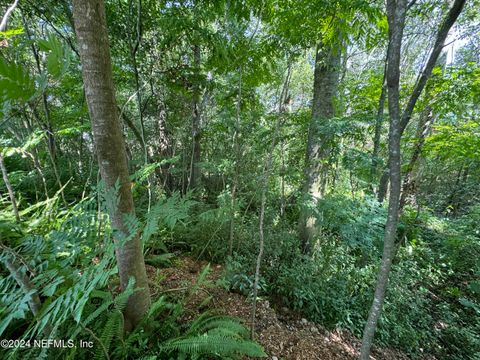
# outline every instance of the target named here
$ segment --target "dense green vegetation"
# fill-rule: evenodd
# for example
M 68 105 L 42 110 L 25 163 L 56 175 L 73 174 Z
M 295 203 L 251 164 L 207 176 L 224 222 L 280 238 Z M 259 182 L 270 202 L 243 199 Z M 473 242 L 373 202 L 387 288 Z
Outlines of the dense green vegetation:
M 324 0 L 174 1 L 131 0 L 20 1 L 9 12 L 10 2 L 0 0 L 0 16 L 9 21 L 0 30 L 0 158 L 3 180 L 0 184 L 0 339 L 65 339 L 93 341 L 93 349 L 16 346 L 0 349 L 0 357 L 12 359 L 34 358 L 187 359 L 261 357 L 266 355 L 242 321 L 200 308 L 185 322 L 188 300 L 206 280 L 208 266 L 184 297 L 152 289 L 152 275 L 145 276 L 145 263 L 158 269 L 183 255 L 226 265 L 222 286 L 251 298 L 254 310 L 257 298 L 267 298 L 278 307 L 286 307 L 329 329 L 342 328 L 363 339 L 362 359 L 367 359 L 374 330 L 375 344 L 399 349 L 415 359 L 428 355 L 441 359 L 480 359 L 480 4 L 477 0 L 461 1 L 328 1 Z M 384 301 L 382 296 L 382 274 L 389 278 Z

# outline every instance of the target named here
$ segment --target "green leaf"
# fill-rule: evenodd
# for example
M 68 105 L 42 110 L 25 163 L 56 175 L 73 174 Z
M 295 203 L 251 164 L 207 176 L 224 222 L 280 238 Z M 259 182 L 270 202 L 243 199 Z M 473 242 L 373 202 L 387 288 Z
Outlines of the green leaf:
M 35 94 L 35 87 L 34 82 L 24 67 L 14 63 L 7 63 L 4 59 L 0 58 L 0 98 L 2 101 L 9 100 L 14 100 L 26 102 Z

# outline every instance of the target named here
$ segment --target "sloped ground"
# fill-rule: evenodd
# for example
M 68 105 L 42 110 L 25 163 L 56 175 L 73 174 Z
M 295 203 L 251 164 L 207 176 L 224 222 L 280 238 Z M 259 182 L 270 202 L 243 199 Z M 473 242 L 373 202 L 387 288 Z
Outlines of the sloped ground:
M 285 359 L 296 360 L 353 360 L 358 358 L 361 341 L 347 332 L 333 331 L 328 331 L 300 317 L 286 308 L 276 309 L 272 308 L 267 300 L 258 301 L 256 323 L 256 340 L 261 343 L 270 359 L 275 360 Z M 188 297 L 187 308 L 186 316 L 183 320 L 187 321 L 194 317 L 207 298 L 211 298 L 204 309 L 215 309 L 226 314 L 243 319 L 246 325 L 250 327 L 251 319 L 251 302 L 242 295 L 230 292 L 219 286 L 214 285 L 215 281 L 219 279 L 223 270 L 222 265 L 213 266 L 208 278 L 210 285 L 201 286 L 198 292 Z M 196 283 L 199 274 L 206 262 L 197 262 L 189 258 L 184 258 L 177 261 L 174 267 L 160 269 L 150 266 L 147 269 L 152 286 L 152 293 L 159 295 L 165 293 L 186 295 L 189 288 Z M 406 355 L 396 350 L 390 349 L 374 348 L 371 358 L 376 360 L 409 359 Z

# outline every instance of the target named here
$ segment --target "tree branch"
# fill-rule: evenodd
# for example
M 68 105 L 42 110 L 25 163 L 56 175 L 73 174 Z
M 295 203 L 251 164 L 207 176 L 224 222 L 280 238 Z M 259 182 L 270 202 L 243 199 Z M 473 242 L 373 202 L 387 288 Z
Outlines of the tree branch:
M 438 58 L 444 46 L 445 41 L 451 28 L 455 22 L 462 10 L 466 0 L 455 0 L 455 1 L 439 30 L 436 38 L 432 52 L 416 84 L 401 118 L 400 125 L 400 134 L 402 134 L 409 122 L 416 103 L 424 88 L 430 76 Z
M 5 31 L 7 24 L 8 19 L 11 14 L 15 9 L 18 3 L 18 0 L 15 0 L 13 4 L 9 7 L 4 15 L 0 24 L 0 32 L 1 32 Z

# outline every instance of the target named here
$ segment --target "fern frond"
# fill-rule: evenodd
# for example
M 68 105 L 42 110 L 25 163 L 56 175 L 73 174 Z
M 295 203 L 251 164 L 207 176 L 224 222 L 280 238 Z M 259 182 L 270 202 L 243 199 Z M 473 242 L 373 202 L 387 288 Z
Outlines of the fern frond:
M 222 357 L 236 355 L 245 355 L 253 357 L 265 357 L 266 355 L 261 346 L 252 341 L 234 338 L 226 336 L 216 335 L 205 334 L 181 339 L 176 339 L 168 342 L 160 348 L 167 353 L 174 351 L 177 351 L 189 354 L 202 355 L 208 355 Z
M 191 335 L 196 334 L 201 334 L 215 328 L 227 329 L 239 335 L 244 336 L 248 336 L 248 330 L 238 321 L 230 317 L 223 315 L 213 315 L 207 312 L 203 314 L 194 321 L 189 328 L 187 334 Z

